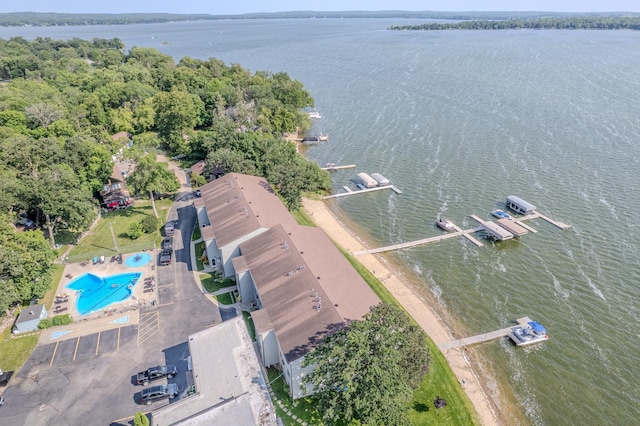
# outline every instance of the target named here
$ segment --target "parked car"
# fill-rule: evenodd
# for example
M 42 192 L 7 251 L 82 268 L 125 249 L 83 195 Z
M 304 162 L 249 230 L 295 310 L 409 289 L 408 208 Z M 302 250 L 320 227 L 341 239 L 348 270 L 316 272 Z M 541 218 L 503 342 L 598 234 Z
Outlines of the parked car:
M 137 373 L 136 384 L 146 386 L 150 382 L 164 377 L 171 378 L 177 373 L 177 367 L 171 364 L 166 365 L 159 365 L 151 367 L 144 371 Z
M 179 389 L 177 384 L 173 383 L 154 386 L 143 389 L 140 393 L 139 404 L 143 404 L 150 405 L 151 403 L 161 399 L 167 398 L 172 399 L 176 397 L 179 393 Z
M 200 190 L 196 190 L 195 192 L 195 196 L 197 197 L 201 197 L 201 192 Z
M 159 259 L 159 263 L 161 266 L 165 266 L 170 264 L 171 263 L 172 253 L 172 249 L 170 248 L 166 248 L 161 251 Z
M 175 226 L 173 222 L 167 222 L 165 225 L 164 230 L 165 236 L 168 237 L 172 236 L 173 235 Z
M 167 237 L 163 239 L 161 243 L 161 248 L 162 250 L 167 249 L 171 249 L 172 247 L 172 238 L 168 237 Z

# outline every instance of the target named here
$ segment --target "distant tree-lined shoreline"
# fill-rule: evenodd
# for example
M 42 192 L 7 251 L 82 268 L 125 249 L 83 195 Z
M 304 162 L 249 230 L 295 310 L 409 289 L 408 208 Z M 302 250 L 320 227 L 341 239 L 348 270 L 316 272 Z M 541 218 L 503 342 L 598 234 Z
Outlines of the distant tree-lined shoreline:
M 385 19 L 423 19 L 461 21 L 466 22 L 438 23 L 432 24 L 445 26 L 440 28 L 426 27 L 419 25 L 395 26 L 389 29 L 454 29 L 450 25 L 463 25 L 465 29 L 481 29 L 475 27 L 479 21 L 485 26 L 492 22 L 509 22 L 514 21 L 513 25 L 525 21 L 535 22 L 546 19 L 564 21 L 571 21 L 588 19 L 603 20 L 612 19 L 617 20 L 640 19 L 640 13 L 622 12 L 591 13 L 551 12 L 509 12 L 487 11 L 483 12 L 473 11 L 468 12 L 424 11 L 407 11 L 387 10 L 385 11 L 297 11 L 266 13 L 251 13 L 235 15 L 144 13 L 125 13 L 121 14 L 99 13 L 50 13 L 28 12 L 0 13 L 0 27 L 17 26 L 69 26 L 146 24 L 185 21 L 244 19 L 331 19 L 354 18 Z M 466 21 L 475 22 L 470 28 Z M 432 25 L 428 22 L 425 26 Z
M 524 19 L 490 20 L 474 20 L 458 22 L 434 23 L 428 23 L 416 25 L 409 25 L 391 26 L 388 30 L 490 30 L 513 29 L 569 29 L 614 30 L 627 29 L 636 30 L 640 29 L 640 17 L 636 16 L 617 17 L 613 16 L 576 16 L 569 18 L 546 18 Z

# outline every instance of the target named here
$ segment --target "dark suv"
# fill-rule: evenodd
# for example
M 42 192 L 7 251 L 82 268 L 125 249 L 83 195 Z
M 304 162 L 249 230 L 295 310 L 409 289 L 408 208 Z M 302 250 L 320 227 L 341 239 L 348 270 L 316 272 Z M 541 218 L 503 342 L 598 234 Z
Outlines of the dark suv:
M 172 238 L 168 237 L 167 237 L 163 239 L 161 243 L 161 248 L 162 250 L 167 249 L 171 249 L 172 247 Z
M 139 404 L 144 404 L 149 405 L 153 402 L 162 399 L 167 398 L 172 399 L 176 397 L 179 393 L 179 389 L 177 384 L 173 383 L 158 385 L 143 389 L 140 394 Z
M 171 264 L 172 252 L 173 252 L 171 248 L 166 248 L 161 251 L 159 258 L 159 264 L 162 266 L 170 265 Z

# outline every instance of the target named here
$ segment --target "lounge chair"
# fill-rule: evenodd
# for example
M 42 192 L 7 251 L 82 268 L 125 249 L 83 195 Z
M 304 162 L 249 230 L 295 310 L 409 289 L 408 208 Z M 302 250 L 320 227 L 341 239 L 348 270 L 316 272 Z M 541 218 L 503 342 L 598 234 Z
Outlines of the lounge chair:
M 99 258 L 98 256 L 94 256 L 93 260 L 93 264 L 95 265 L 99 263 Z
M 101 256 L 100 259 L 100 263 L 103 264 L 104 264 L 105 260 L 105 256 Z

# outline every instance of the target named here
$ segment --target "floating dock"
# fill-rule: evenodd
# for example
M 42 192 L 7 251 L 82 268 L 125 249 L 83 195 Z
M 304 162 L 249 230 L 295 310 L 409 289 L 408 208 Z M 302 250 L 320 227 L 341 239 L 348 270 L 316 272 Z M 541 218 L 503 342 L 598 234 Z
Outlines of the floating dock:
M 356 165 L 354 164 L 350 164 L 352 165 L 343 165 L 339 166 L 333 165 L 332 166 L 328 165 L 320 168 L 321 170 L 330 171 L 334 171 L 338 170 L 347 169 L 356 168 Z
M 518 326 L 513 324 L 512 326 L 498 330 L 477 335 L 461 339 L 446 342 L 438 345 L 441 350 L 443 350 L 472 345 L 489 341 L 498 339 L 503 337 L 507 337 L 512 328 Z M 518 318 L 517 321 L 518 325 L 525 326 L 532 320 L 528 317 Z
M 354 191 L 349 189 L 347 192 L 330 195 L 322 197 L 323 200 L 334 198 L 342 197 L 350 195 L 365 193 L 382 190 L 390 189 L 399 194 L 403 192 L 396 187 L 392 185 L 387 185 L 389 186 L 371 188 L 358 190 Z

